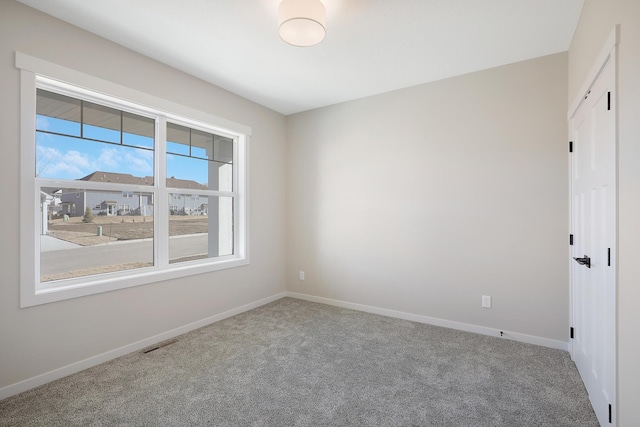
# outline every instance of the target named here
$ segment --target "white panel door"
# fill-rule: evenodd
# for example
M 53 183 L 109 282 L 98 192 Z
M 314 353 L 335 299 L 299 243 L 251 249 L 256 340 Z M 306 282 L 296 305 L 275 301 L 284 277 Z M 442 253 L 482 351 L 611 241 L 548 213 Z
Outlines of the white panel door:
M 613 61 L 609 60 L 571 120 L 573 151 L 571 155 L 572 191 L 572 230 L 573 236 L 572 257 L 577 260 L 572 263 L 572 323 L 574 330 L 574 338 L 572 344 L 572 355 L 587 389 L 592 404 L 601 425 L 614 425 L 612 406 L 615 398 L 616 270 L 615 264 L 616 242 L 616 154 L 614 97 L 615 79 Z

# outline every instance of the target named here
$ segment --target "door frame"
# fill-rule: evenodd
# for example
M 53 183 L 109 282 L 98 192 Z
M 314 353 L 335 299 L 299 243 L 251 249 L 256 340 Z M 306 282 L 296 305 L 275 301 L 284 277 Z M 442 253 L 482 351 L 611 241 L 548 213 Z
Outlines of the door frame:
M 615 242 L 612 256 L 615 280 L 614 299 L 614 311 L 615 315 L 614 322 L 614 370 L 612 403 L 613 409 L 611 426 L 616 426 L 618 417 L 618 407 L 617 403 L 618 397 L 618 330 L 617 326 L 618 288 L 618 209 L 619 205 L 618 196 L 618 124 L 617 97 L 618 87 L 617 76 L 617 47 L 619 40 L 619 23 L 613 29 L 591 68 L 589 73 L 578 94 L 570 106 L 567 117 L 569 141 L 573 140 L 571 120 L 581 106 L 590 90 L 607 64 L 613 67 L 614 82 L 612 96 L 614 120 L 615 167 L 615 214 L 614 218 L 615 228 Z M 573 266 L 575 262 L 572 258 L 572 249 L 570 245 L 568 250 L 569 280 L 569 313 L 570 327 L 574 324 Z M 570 233 L 573 234 L 573 167 L 571 155 L 568 155 L 568 161 L 569 175 L 568 179 L 569 199 L 569 225 Z M 573 361 L 574 353 L 573 341 L 569 340 L 569 351 Z

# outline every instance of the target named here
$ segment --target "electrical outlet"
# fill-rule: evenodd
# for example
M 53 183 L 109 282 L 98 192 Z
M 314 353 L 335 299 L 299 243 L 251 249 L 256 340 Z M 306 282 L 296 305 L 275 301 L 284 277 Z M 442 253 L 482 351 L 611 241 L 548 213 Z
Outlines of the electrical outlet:
M 300 271 L 299 274 L 299 279 L 301 280 L 305 280 L 305 273 L 304 271 Z
M 492 305 L 491 296 L 482 295 L 482 307 L 485 308 L 491 308 Z

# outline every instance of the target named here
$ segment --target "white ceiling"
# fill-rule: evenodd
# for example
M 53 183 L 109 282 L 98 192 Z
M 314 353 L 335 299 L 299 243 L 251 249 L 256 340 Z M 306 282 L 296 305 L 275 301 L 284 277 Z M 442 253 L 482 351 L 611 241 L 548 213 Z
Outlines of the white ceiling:
M 515 62 L 568 50 L 585 0 L 323 0 L 327 10 L 327 36 L 321 44 L 307 48 L 293 47 L 280 40 L 277 31 L 277 8 L 280 0 L 18 0 L 28 5 L 284 114 L 289 114 Z

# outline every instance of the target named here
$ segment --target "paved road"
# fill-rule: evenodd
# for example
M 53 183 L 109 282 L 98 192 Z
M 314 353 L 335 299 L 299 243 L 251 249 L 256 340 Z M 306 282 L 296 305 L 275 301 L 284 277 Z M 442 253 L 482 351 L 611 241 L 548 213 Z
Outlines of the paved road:
M 41 275 L 45 275 L 69 272 L 75 270 L 82 270 L 121 264 L 136 263 L 145 263 L 153 261 L 153 242 L 151 238 L 142 240 L 114 242 L 100 245 L 54 250 L 41 253 Z M 208 253 L 208 233 L 174 238 L 170 238 L 170 259 L 175 259 Z

